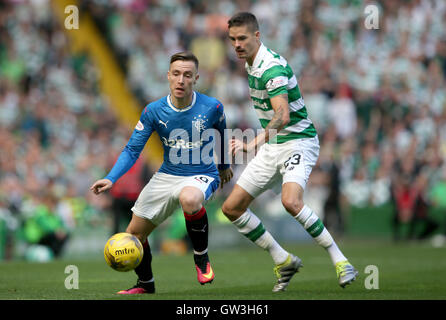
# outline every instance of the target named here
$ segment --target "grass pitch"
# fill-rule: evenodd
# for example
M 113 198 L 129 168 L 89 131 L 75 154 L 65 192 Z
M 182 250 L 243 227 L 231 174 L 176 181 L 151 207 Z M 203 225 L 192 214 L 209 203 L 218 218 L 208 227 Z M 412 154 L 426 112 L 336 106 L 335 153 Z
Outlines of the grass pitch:
M 117 291 L 131 287 L 137 280 L 134 272 L 121 273 L 113 270 L 106 265 L 101 253 L 94 259 L 73 259 L 65 258 L 48 263 L 29 263 L 21 261 L 0 263 L 0 300 L 7 300 L 143 300 L 347 300 L 410 300 L 417 299 L 442 300 L 446 299 L 446 248 L 432 248 L 429 243 L 394 244 L 390 242 L 344 240 L 338 244 L 359 272 L 359 278 L 351 285 L 342 290 L 337 283 L 336 274 L 326 251 L 312 243 L 284 247 L 299 256 L 303 261 L 304 267 L 292 280 L 286 292 L 272 294 L 271 290 L 275 282 L 272 261 L 268 254 L 252 245 L 243 249 L 211 250 L 210 256 L 216 277 L 211 285 L 202 286 L 198 283 L 191 253 L 184 256 L 170 256 L 155 254 L 152 262 L 156 283 L 156 295 L 117 296 Z M 69 274 L 64 273 L 67 265 L 76 265 L 79 272 L 79 288 L 70 290 L 65 287 L 65 281 Z M 364 272 L 369 265 L 377 266 L 377 283 L 366 279 L 372 275 Z M 366 289 L 366 283 L 378 284 L 378 289 Z

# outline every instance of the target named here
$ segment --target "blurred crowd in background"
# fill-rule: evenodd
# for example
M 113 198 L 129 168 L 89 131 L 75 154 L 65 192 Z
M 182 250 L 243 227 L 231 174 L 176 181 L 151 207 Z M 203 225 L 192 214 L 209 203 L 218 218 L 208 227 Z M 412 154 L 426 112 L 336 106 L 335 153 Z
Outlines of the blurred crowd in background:
M 446 211 L 446 3 L 441 0 L 346 1 L 342 0 L 257 0 L 245 1 L 215 0 L 93 0 L 78 2 L 80 14 L 89 12 L 113 52 L 142 108 L 148 103 L 169 93 L 166 78 L 170 54 L 191 49 L 200 60 L 198 90 L 219 99 L 224 104 L 229 128 L 261 128 L 250 102 L 244 62 L 237 59 L 227 38 L 227 19 L 237 11 L 250 11 L 258 17 L 263 43 L 286 58 L 297 76 L 309 115 L 316 127 L 321 143 L 321 154 L 307 188 L 307 200 L 331 228 L 342 234 L 349 207 L 379 207 L 391 203 L 394 211 L 392 224 L 394 240 L 406 237 L 422 238 L 435 231 L 444 232 L 446 227 L 431 217 L 431 209 Z M 88 190 L 93 181 L 106 175 L 133 130 L 121 124 L 112 111 L 109 99 L 102 94 L 98 85 L 100 72 L 85 53 L 74 55 L 70 52 L 66 32 L 52 13 L 49 1 L 15 1 L 0 3 L 0 218 L 7 243 L 17 235 L 29 243 L 51 243 L 56 256 L 76 227 L 97 225 L 110 218 L 114 207 L 126 208 L 125 204 L 116 204 L 119 194 L 102 197 L 95 196 Z M 367 30 L 364 26 L 364 6 L 375 3 L 379 9 L 379 30 Z M 157 167 L 144 160 L 140 172 L 144 184 Z M 408 234 L 399 234 L 400 225 L 412 225 Z M 425 228 L 414 234 L 414 225 L 420 221 Z M 231 190 L 231 184 L 218 196 L 222 198 Z M 234 184 L 242 166 L 236 166 Z

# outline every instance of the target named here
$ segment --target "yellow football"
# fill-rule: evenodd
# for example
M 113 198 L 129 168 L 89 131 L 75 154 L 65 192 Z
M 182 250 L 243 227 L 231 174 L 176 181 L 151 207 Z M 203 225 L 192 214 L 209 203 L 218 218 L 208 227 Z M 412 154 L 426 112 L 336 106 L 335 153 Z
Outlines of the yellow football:
M 123 232 L 112 235 L 106 243 L 104 249 L 104 257 L 108 265 L 115 270 L 122 272 L 126 272 L 134 269 L 141 263 L 143 256 L 143 247 L 141 243 L 137 237 L 133 235 L 128 233 Z

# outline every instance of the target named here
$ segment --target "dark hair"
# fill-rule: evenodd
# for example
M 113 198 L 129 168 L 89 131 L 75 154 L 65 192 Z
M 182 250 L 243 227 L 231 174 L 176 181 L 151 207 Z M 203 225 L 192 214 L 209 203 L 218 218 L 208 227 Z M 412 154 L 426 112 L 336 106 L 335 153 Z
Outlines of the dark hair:
M 175 54 L 171 56 L 170 63 L 171 64 L 174 62 L 179 60 L 184 61 L 190 61 L 194 62 L 197 70 L 198 70 L 199 62 L 197 58 L 192 52 L 186 51 L 184 52 L 180 52 Z
M 246 25 L 250 31 L 254 32 L 259 30 L 259 26 L 258 22 L 256 18 L 252 13 L 246 12 L 239 12 L 231 17 L 228 21 L 228 28 L 230 28 L 234 26 L 239 26 Z

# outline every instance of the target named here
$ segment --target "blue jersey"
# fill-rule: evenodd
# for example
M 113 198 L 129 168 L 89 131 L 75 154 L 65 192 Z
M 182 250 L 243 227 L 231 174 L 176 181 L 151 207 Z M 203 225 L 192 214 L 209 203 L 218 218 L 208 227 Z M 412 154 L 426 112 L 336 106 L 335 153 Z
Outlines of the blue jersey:
M 226 121 L 222 104 L 216 99 L 194 91 L 191 105 L 185 108 L 179 109 L 174 106 L 169 95 L 147 105 L 143 111 L 139 120 L 127 144 L 109 174 L 105 177 L 114 183 L 133 166 L 154 130 L 158 133 L 164 149 L 164 160 L 158 172 L 181 176 L 190 176 L 200 174 L 205 174 L 220 179 L 214 160 L 213 152 L 215 144 L 220 145 L 219 152 L 219 159 L 222 164 L 218 164 L 218 169 L 222 170 L 228 168 L 230 164 L 223 164 L 223 159 L 228 159 L 223 152 L 226 141 L 225 137 Z

